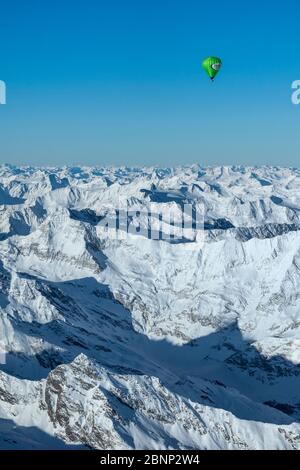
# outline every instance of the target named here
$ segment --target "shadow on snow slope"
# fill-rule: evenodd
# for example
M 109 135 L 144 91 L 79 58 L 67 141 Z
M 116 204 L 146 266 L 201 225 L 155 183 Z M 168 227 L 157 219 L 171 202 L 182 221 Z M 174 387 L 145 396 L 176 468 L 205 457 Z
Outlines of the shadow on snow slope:
M 37 290 L 46 297 L 59 314 L 58 318 L 47 323 L 27 322 L 15 316 L 9 318 L 15 332 L 20 335 L 44 340 L 44 348 L 30 355 L 10 352 L 6 356 L 6 364 L 0 364 L 1 371 L 25 379 L 37 380 L 46 377 L 50 371 L 60 364 L 69 362 L 82 353 L 102 366 L 115 373 L 122 374 L 145 374 L 158 377 L 164 386 L 172 392 L 202 404 L 229 410 L 239 418 L 283 424 L 295 421 L 296 405 L 289 403 L 278 403 L 272 396 L 272 386 L 278 380 L 283 380 L 288 394 L 296 396 L 300 383 L 300 366 L 293 364 L 278 355 L 267 360 L 248 342 L 244 339 L 238 327 L 237 323 L 181 346 L 174 345 L 165 340 L 155 341 L 134 330 L 130 311 L 117 301 L 107 286 L 99 283 L 93 278 L 85 278 L 64 282 L 50 282 L 25 274 L 18 274 L 35 282 Z M 264 407 L 264 413 L 255 406 L 250 391 L 260 387 L 266 389 L 267 399 L 258 400 L 257 407 Z

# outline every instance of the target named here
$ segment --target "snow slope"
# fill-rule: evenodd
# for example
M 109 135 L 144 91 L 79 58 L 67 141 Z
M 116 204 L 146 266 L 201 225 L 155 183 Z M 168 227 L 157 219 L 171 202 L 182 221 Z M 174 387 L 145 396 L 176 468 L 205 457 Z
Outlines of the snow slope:
M 166 449 L 300 449 L 300 219 L 300 171 L 296 169 L 232 167 L 203 168 L 198 165 L 174 168 L 107 168 L 93 167 L 36 168 L 0 166 L 0 348 L 7 353 L 0 363 L 0 449 L 31 448 Z M 182 238 L 167 236 L 180 230 L 181 209 L 190 203 L 201 216 L 201 225 L 184 230 Z M 126 233 L 127 224 L 121 221 L 116 234 L 113 225 L 116 208 L 124 217 L 129 207 L 130 233 Z M 145 214 L 150 210 L 163 215 L 163 220 L 154 217 L 152 240 Z M 164 217 L 171 211 L 174 223 Z

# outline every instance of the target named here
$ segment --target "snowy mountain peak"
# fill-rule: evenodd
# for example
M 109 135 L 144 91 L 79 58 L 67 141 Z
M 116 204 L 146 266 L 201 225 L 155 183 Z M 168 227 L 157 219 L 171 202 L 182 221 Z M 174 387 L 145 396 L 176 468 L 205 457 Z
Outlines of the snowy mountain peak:
M 78 448 L 119 449 L 142 448 L 261 449 L 265 448 L 300 449 L 300 408 L 298 394 L 300 382 L 300 170 L 272 167 L 202 167 L 198 165 L 174 168 L 121 168 L 88 167 L 35 168 L 0 165 L 0 359 L 0 448 Z

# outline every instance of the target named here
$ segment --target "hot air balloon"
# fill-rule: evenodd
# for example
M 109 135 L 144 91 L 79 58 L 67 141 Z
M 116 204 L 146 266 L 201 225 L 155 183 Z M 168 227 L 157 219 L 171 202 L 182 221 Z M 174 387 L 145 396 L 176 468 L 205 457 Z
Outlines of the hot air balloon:
M 220 69 L 222 65 L 222 62 L 220 58 L 212 56 L 208 56 L 203 62 L 202 65 L 204 69 L 208 75 L 211 79 L 213 81 Z

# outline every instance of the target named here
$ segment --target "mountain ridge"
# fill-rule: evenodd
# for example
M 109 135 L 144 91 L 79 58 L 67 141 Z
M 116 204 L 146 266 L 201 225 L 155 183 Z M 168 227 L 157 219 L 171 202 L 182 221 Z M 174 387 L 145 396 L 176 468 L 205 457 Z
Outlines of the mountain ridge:
M 195 165 L 170 169 L 111 167 L 20 168 L 0 165 L 0 343 L 6 354 L 5 363 L 0 365 L 0 428 L 8 438 L 0 440 L 0 448 L 59 448 L 71 446 L 104 449 L 150 448 L 213 449 L 300 449 L 300 408 L 298 394 L 300 379 L 300 219 L 300 170 L 275 167 L 203 167 Z M 178 240 L 182 208 L 190 203 L 201 215 L 202 223 L 196 229 L 191 225 Z M 153 221 L 158 237 L 151 240 L 146 213 L 162 214 L 162 225 L 157 230 L 158 217 Z M 110 224 L 117 212 L 129 214 L 128 222 L 114 230 Z M 168 222 L 168 211 L 172 212 L 174 221 Z

